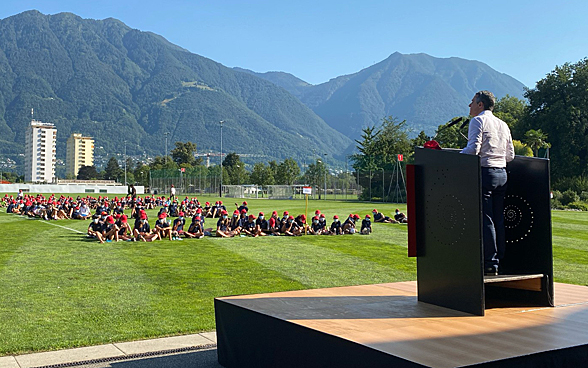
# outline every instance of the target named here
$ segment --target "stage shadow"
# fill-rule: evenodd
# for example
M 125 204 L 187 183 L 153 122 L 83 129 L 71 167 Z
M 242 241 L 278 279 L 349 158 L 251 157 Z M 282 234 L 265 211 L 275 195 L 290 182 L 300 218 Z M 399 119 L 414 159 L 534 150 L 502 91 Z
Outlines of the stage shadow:
M 222 368 L 217 359 L 217 349 L 208 349 L 194 352 L 183 353 L 160 356 L 142 358 L 138 359 L 110 362 L 81 365 L 75 366 L 82 368 L 181 368 L 185 367 L 198 368 Z
M 395 296 L 345 296 L 323 297 L 278 297 L 272 298 L 238 299 L 232 298 L 227 301 L 235 305 L 269 315 L 274 315 L 287 320 L 322 319 L 379 319 L 412 318 L 469 317 L 473 315 L 417 301 L 417 296 Z

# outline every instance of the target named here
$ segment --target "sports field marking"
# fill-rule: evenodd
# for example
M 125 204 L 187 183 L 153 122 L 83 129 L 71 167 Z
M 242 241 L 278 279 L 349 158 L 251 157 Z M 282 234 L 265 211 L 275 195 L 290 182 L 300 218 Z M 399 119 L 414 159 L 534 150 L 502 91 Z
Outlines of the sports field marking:
M 84 232 L 74 229 L 60 225 L 52 223 L 48 221 L 44 220 L 37 220 L 43 223 L 45 223 L 54 226 L 58 227 L 72 231 L 73 231 L 80 234 L 84 234 Z

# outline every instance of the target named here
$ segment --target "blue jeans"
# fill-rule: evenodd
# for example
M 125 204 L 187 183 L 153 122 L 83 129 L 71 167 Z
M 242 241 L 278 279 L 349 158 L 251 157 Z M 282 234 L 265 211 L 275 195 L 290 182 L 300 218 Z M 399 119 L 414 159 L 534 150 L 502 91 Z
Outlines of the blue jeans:
M 499 260 L 504 257 L 505 247 L 504 208 L 504 200 L 507 184 L 507 174 L 505 168 L 494 168 L 482 167 L 482 190 L 483 224 L 483 234 L 484 264 L 486 269 L 491 268 L 498 269 Z

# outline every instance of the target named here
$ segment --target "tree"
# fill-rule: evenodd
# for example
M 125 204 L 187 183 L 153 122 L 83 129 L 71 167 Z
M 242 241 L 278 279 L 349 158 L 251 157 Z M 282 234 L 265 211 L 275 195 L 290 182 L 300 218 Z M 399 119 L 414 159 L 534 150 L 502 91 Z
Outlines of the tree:
M 277 169 L 277 175 L 275 178 L 277 184 L 286 185 L 292 185 L 296 179 L 300 174 L 300 168 L 295 160 L 291 158 L 287 158 L 281 163 L 279 165 Z
M 406 120 L 400 121 L 391 115 L 383 119 L 382 127 L 378 137 L 376 146 L 378 153 L 376 163 L 378 168 L 384 168 L 396 162 L 397 156 L 399 153 L 407 156 L 413 151 L 412 143 L 408 136 Z
M 149 181 L 149 177 L 150 167 L 147 165 L 141 163 L 137 163 L 137 165 L 133 172 L 135 180 L 135 184 L 137 185 L 148 186 L 150 185 Z
M 530 130 L 525 133 L 525 141 L 526 145 L 532 149 L 536 158 L 538 155 L 538 150 L 542 148 L 548 148 L 552 146 L 547 142 L 547 135 L 540 130 Z
M 376 171 L 390 166 L 396 162 L 398 153 L 408 156 L 413 150 L 413 141 L 409 139 L 406 124 L 406 120 L 399 121 L 391 115 L 383 119 L 380 129 L 373 127 L 367 127 L 362 130 L 362 140 L 356 140 L 359 153 L 352 156 L 353 166 L 356 170 L 367 171 Z
M 370 127 L 366 127 L 362 129 L 361 140 L 355 140 L 357 150 L 361 153 L 352 155 L 353 167 L 357 170 L 364 170 L 368 171 L 376 168 L 375 162 L 377 153 L 377 149 L 376 145 L 378 136 L 380 132 L 375 126 Z
M 261 186 L 270 185 L 274 185 L 275 181 L 271 168 L 260 162 L 255 164 L 252 171 L 250 175 L 250 180 L 252 184 L 261 185 Z
M 544 78 L 536 83 L 535 88 L 526 91 L 525 96 L 529 101 L 529 112 L 520 131 L 540 130 L 548 136 L 552 145 L 550 152 L 550 157 L 552 161 L 552 177 L 554 181 L 567 177 L 584 176 L 588 175 L 588 59 L 584 59 L 575 64 L 568 63 L 557 67 Z
M 121 177 L 124 173 L 122 169 L 120 167 L 116 158 L 115 157 L 111 157 L 108 162 L 104 171 L 104 179 L 109 180 L 116 180 Z
M 248 175 L 245 169 L 245 165 L 240 159 L 239 155 L 233 152 L 228 154 L 223 161 L 222 165 L 226 173 L 228 180 L 225 180 L 225 176 L 223 176 L 223 180 L 225 185 L 238 185 L 245 184 L 248 180 Z
M 522 122 L 525 118 L 528 111 L 528 106 L 525 101 L 513 96 L 507 95 L 496 102 L 493 113 L 493 114 L 505 122 L 509 127 L 513 134 L 519 133 L 519 122 Z
M 419 147 L 423 146 L 426 142 L 430 140 L 430 137 L 426 135 L 424 131 L 421 131 L 418 135 L 418 136 L 413 139 L 412 142 L 412 146 L 415 147 Z
M 98 179 L 100 175 L 99 174 L 95 166 L 81 166 L 78 172 L 77 180 L 94 180 Z
M 171 151 L 172 158 L 179 166 L 185 165 L 194 166 L 201 163 L 202 159 L 196 160 L 195 156 L 196 150 L 196 144 L 192 142 L 175 142 L 176 148 Z
M 437 130 L 437 134 L 435 140 L 439 143 L 441 147 L 446 148 L 464 148 L 467 144 L 467 136 L 468 130 L 467 125 L 460 129 L 459 123 L 448 128 L 446 127 L 456 118 L 454 118 L 445 124 L 439 126 Z
M 533 152 L 532 149 L 518 140 L 513 140 L 513 144 L 515 153 L 515 155 L 522 156 L 533 156 Z
M 319 200 L 321 197 L 321 191 L 320 189 L 324 187 L 324 183 L 327 172 L 326 166 L 322 160 L 317 159 L 315 163 L 309 164 L 308 168 L 305 173 L 303 177 L 305 182 L 319 188 L 318 189 Z
M 175 161 L 169 159 L 169 156 L 156 156 L 153 160 L 149 165 L 152 171 L 153 170 L 160 170 L 164 169 L 173 170 L 177 170 L 178 166 Z

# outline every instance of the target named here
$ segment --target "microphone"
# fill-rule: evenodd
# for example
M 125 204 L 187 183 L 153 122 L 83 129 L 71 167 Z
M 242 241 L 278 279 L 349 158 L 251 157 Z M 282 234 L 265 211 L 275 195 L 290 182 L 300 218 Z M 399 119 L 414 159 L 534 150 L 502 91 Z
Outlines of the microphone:
M 463 117 L 460 117 L 453 119 L 450 123 L 438 130 L 433 139 L 435 139 L 438 134 L 442 131 L 450 127 L 455 125 L 464 119 Z M 469 120 L 468 121 L 469 123 Z
M 468 118 L 467 120 L 466 118 L 462 124 L 459 129 L 461 130 L 463 128 L 468 124 L 469 124 L 469 123 L 471 119 Z

